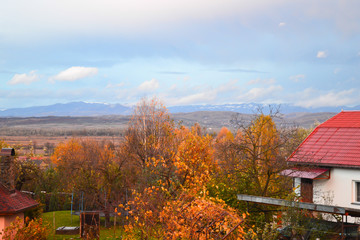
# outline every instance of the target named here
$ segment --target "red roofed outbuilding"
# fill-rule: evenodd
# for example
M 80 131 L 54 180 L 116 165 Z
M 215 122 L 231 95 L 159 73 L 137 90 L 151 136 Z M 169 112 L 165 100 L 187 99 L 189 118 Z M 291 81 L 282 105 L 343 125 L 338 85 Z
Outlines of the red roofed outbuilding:
M 302 196 L 304 201 L 322 204 L 329 204 L 344 207 L 360 209 L 360 111 L 343 111 L 316 127 L 313 131 L 299 146 L 288 159 L 289 164 L 292 164 L 295 168 L 284 171 L 283 174 L 293 177 L 297 193 Z
M 17 190 L 15 190 L 14 185 L 12 171 L 12 163 L 15 153 L 14 149 L 11 149 L 1 149 L 0 154 L 0 233 L 16 219 L 16 217 L 24 218 L 24 211 L 38 206 L 37 202 L 27 195 Z

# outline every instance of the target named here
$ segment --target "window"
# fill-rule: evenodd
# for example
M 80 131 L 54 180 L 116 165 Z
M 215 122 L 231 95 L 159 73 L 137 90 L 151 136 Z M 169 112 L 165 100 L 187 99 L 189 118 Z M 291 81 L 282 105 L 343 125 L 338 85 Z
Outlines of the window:
M 360 202 L 360 182 L 355 182 L 355 200 L 356 202 Z
M 360 204 L 360 180 L 353 180 L 353 185 L 352 190 L 353 188 L 352 195 L 352 200 L 353 198 L 352 203 L 355 204 Z

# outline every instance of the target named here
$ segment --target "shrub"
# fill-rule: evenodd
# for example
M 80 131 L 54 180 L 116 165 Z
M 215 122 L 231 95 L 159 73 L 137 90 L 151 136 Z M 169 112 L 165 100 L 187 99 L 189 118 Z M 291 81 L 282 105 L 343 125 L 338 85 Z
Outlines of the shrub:
M 22 240 L 26 239 L 37 240 L 46 240 L 49 233 L 47 227 L 43 222 L 41 218 L 30 220 L 27 216 L 25 220 L 25 225 L 21 218 L 17 217 L 14 222 L 11 223 L 4 231 L 2 238 L 4 240 Z

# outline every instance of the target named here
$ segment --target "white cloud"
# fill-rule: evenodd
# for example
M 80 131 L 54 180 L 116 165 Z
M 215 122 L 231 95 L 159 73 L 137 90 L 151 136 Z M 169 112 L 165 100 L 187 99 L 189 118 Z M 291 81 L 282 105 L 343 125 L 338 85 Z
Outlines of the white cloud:
M 111 89 L 123 87 L 125 85 L 122 81 L 122 83 L 114 84 L 111 83 L 107 84 L 105 88 Z
M 238 91 L 239 89 L 238 85 L 237 85 L 239 81 L 235 79 L 236 80 L 231 80 L 222 85 L 220 85 L 217 89 L 218 92 L 221 93 L 228 93 L 234 91 Z
M 317 56 L 317 58 L 326 58 L 328 55 L 327 51 L 318 51 Z
M 61 81 L 74 81 L 87 77 L 93 76 L 97 74 L 98 73 L 98 69 L 97 68 L 89 67 L 74 66 L 67 69 L 54 76 L 49 79 L 51 81 L 56 81 L 54 80 Z
M 168 92 L 159 94 L 165 99 L 167 104 L 171 106 L 177 105 L 196 104 L 219 104 L 224 103 L 233 102 L 236 97 L 241 91 L 240 87 L 238 86 L 239 80 L 234 79 L 214 87 L 207 84 L 200 84 L 196 85 L 187 83 L 183 83 L 182 85 L 175 84 L 171 85 Z
M 172 105 L 177 105 L 194 104 L 198 104 L 209 103 L 209 101 L 214 101 L 212 100 L 216 99 L 217 94 L 216 91 L 210 90 L 211 91 L 206 91 L 198 93 L 192 94 L 186 96 L 180 97 L 176 99 L 169 99 Z
M 158 80 L 154 79 L 151 79 L 153 80 L 143 82 L 138 88 L 138 90 L 143 91 L 155 91 L 158 87 L 159 89 L 159 84 Z
M 286 25 L 286 23 L 284 22 L 280 22 L 278 26 L 281 27 L 287 26 Z
M 297 74 L 299 75 L 290 76 L 289 79 L 295 82 L 299 82 L 305 79 L 305 75 L 303 74 Z
M 278 96 L 280 94 L 277 94 L 283 90 L 283 87 L 279 85 L 274 85 L 269 87 L 263 88 L 254 88 L 250 89 L 247 93 L 240 97 L 239 99 L 245 101 L 243 102 L 254 101 L 266 101 Z
M 47 36 L 55 36 L 51 33 L 62 35 L 75 33 L 78 34 L 84 33 L 97 35 L 100 33 L 113 35 L 118 33 L 125 34 L 136 34 L 144 32 L 151 32 L 158 29 L 171 28 L 179 24 L 194 24 L 194 22 L 207 22 L 212 21 L 217 18 L 222 19 L 236 17 L 245 23 L 250 19 L 262 15 L 266 15 L 274 11 L 288 1 L 284 0 L 262 1 L 228 0 L 216 1 L 198 0 L 195 5 L 193 0 L 174 0 L 170 1 L 162 0 L 154 0 L 150 1 L 138 0 L 125 1 L 111 0 L 79 0 L 75 1 L 71 0 L 63 0 L 45 1 L 41 0 L 25 1 L 21 1 L 21 9 L 17 3 L 8 2 L 2 5 L 2 19 L 11 19 L 11 26 L 0 23 L 0 29 L 9 36 L 24 36 L 28 35 L 39 38 Z M 23 16 L 20 18 L 12 18 L 15 16 Z M 26 24 L 22 19 L 27 19 Z M 27 27 L 32 25 L 32 29 Z M 28 11 L 31 7 L 32 11 Z
M 35 82 L 39 80 L 39 76 L 34 72 L 37 72 L 33 70 L 28 74 L 25 73 L 21 74 L 15 74 L 14 77 L 7 83 L 12 85 L 19 84 L 29 84 L 33 82 Z
M 257 78 L 259 79 L 254 79 L 249 81 L 247 84 L 250 85 L 259 84 L 263 84 L 270 85 L 275 83 L 276 81 L 276 80 L 272 78 L 270 79 L 263 79 Z
M 336 74 L 340 73 L 342 69 L 340 68 L 335 68 L 334 70 L 334 74 Z
M 357 93 L 359 92 L 354 89 L 345 90 L 341 91 L 331 91 L 326 93 L 322 93 L 318 91 L 311 88 L 309 88 L 298 94 L 300 100 L 296 101 L 296 105 L 304 107 L 326 107 L 348 105 L 352 105 L 357 104 L 360 99 Z

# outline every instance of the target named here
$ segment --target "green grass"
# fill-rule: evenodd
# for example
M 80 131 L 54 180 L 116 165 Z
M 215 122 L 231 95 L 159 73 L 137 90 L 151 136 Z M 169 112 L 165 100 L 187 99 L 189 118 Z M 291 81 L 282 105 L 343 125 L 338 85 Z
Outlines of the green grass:
M 80 235 L 55 235 L 55 229 L 61 226 L 80 226 L 80 221 L 79 216 L 73 215 L 72 217 L 70 211 L 56 211 L 52 212 L 43 213 L 43 218 L 44 222 L 48 224 L 50 232 L 49 239 L 54 239 L 58 240 L 67 239 L 80 239 Z M 100 239 L 123 239 L 121 237 L 124 233 L 121 227 L 119 226 L 116 227 L 116 231 L 114 233 L 114 225 L 110 228 L 106 228 L 102 226 L 101 225 L 100 230 Z M 54 228 L 53 224 L 54 220 L 54 212 L 55 214 L 55 228 Z M 105 219 L 101 218 L 102 225 L 104 220 Z

